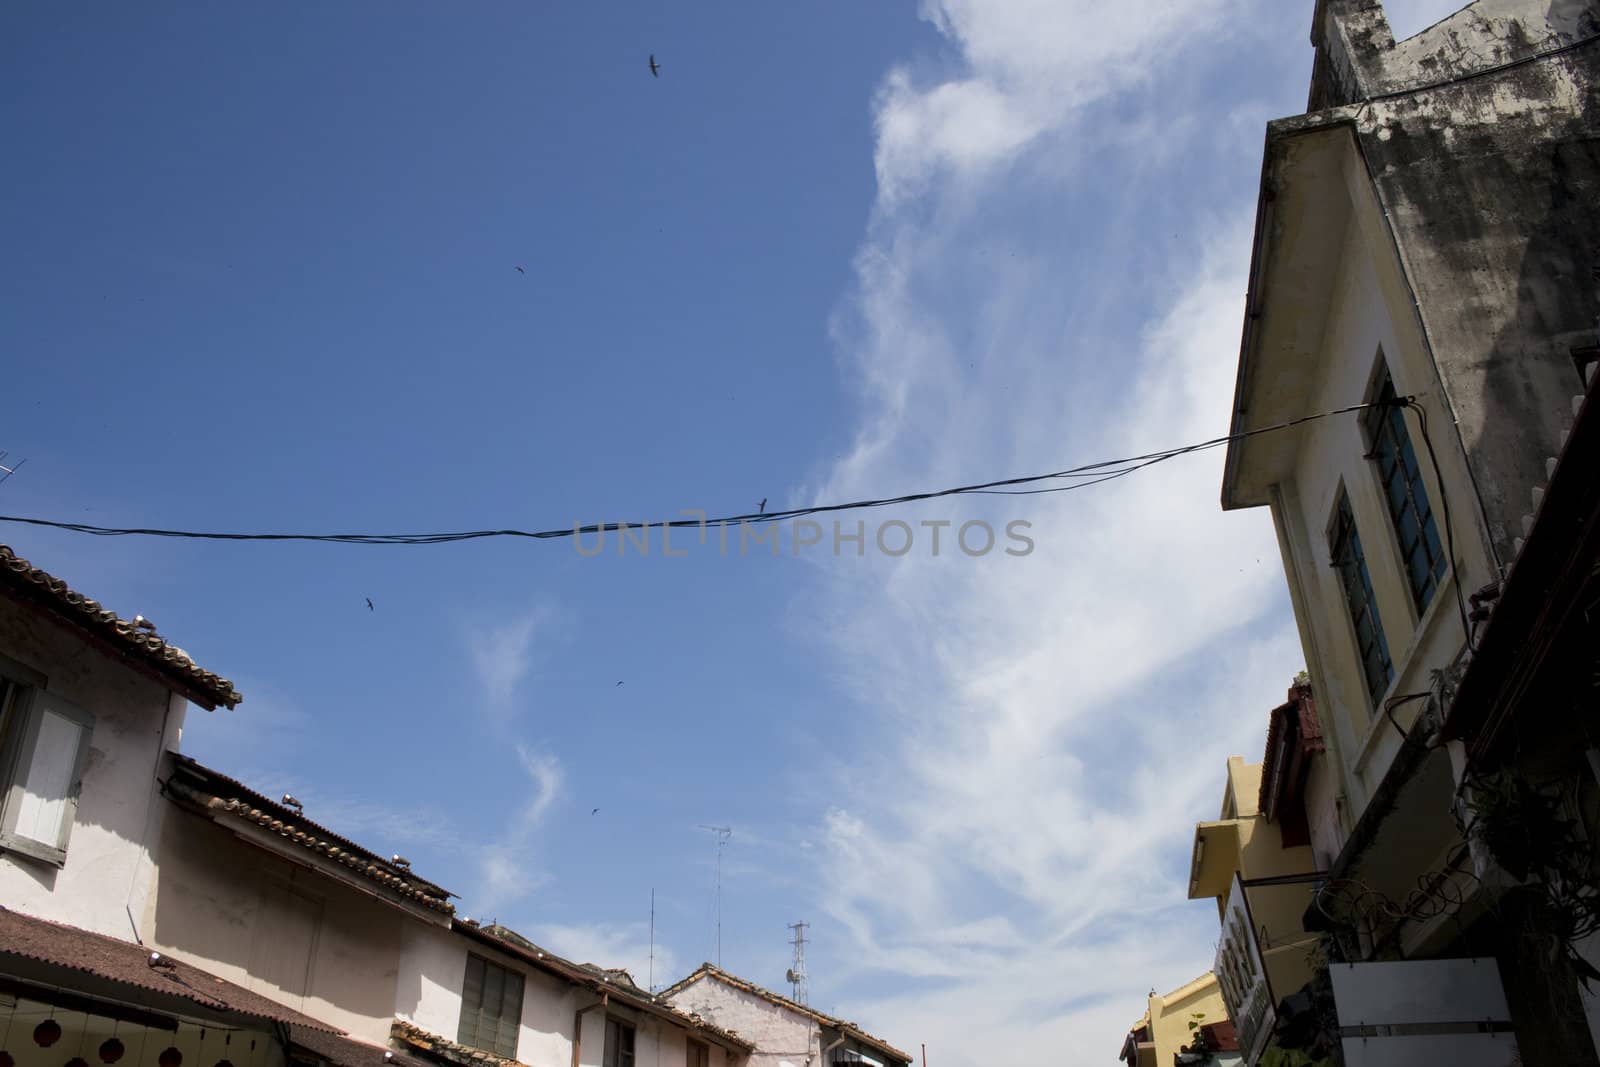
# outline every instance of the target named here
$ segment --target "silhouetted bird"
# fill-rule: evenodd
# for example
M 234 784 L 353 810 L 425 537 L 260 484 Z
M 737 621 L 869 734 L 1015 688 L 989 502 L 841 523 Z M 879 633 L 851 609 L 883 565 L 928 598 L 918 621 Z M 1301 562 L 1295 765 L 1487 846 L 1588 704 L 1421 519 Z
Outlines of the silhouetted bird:
M 601 809 L 597 807 L 592 810 L 591 815 L 599 814 L 598 813 Z
M 366 600 L 366 604 L 371 612 L 375 610 L 375 609 L 372 601 L 369 596 Z
M 516 267 L 517 272 L 521 274 L 525 274 L 525 270 L 521 265 Z
M 758 513 L 764 514 L 764 510 L 767 503 L 767 498 L 763 498 L 759 505 L 758 509 Z
M 661 68 L 653 54 L 649 58 L 649 65 L 651 72 L 654 77 L 659 77 L 659 71 Z

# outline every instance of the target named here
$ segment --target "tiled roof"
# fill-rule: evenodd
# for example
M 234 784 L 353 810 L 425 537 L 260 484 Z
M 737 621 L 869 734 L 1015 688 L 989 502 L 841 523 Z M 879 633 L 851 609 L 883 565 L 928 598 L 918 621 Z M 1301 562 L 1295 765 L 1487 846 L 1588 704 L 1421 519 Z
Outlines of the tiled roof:
M 430 1054 L 449 1063 L 467 1067 L 525 1067 L 518 1060 L 504 1058 L 483 1050 L 464 1045 L 427 1031 L 404 1019 L 395 1018 L 390 1031 L 392 1039 L 407 1046 Z
M 337 1032 L 334 1028 L 162 953 L 159 965 L 151 965 L 152 953 L 144 947 L 74 927 L 35 918 L 0 907 L 0 962 L 12 957 L 35 961 L 152 992 L 182 998 L 217 1013 L 235 1013 L 312 1030 Z
M 232 820 L 253 824 L 278 835 L 287 842 L 339 864 L 392 895 L 450 916 L 455 912 L 448 891 L 413 874 L 407 867 L 401 866 L 307 819 L 304 814 L 274 801 L 231 778 L 178 753 L 170 753 L 175 770 L 165 786 L 171 797 L 219 821 Z
M 183 652 L 153 632 L 143 629 L 68 587 L 65 583 L 17 556 L 11 548 L 0 544 L 0 591 L 42 607 L 63 623 L 97 641 L 108 650 L 119 654 L 151 671 L 184 696 L 210 710 L 220 705 L 232 708 L 243 700 L 230 681 L 200 667 Z
M 593 964 L 578 964 L 547 951 L 509 928 L 497 925 L 482 927 L 473 922 L 457 920 L 453 926 L 457 932 L 507 953 L 563 980 L 606 994 L 620 1004 L 665 1020 L 724 1046 L 748 1052 L 756 1050 L 753 1043 L 736 1032 L 719 1027 L 696 1014 L 674 1006 L 668 1001 L 666 993 L 651 994 L 638 987 L 626 970 L 609 970 Z
M 1260 782 L 1258 810 L 1270 817 L 1276 817 L 1275 802 L 1284 791 L 1280 787 L 1280 777 L 1286 773 L 1293 773 L 1303 767 L 1303 761 L 1295 759 L 1325 751 L 1325 744 L 1310 684 L 1298 684 L 1288 690 L 1287 702 L 1270 711 L 1268 732 Z M 1298 752 L 1284 750 L 1290 744 L 1297 746 Z
M 291 1043 L 297 1048 L 311 1053 L 335 1067 L 429 1067 L 428 1061 L 416 1058 L 403 1052 L 366 1043 L 347 1036 L 342 1036 L 292 1025 L 289 1029 Z
M 828 1027 L 838 1030 L 861 1043 L 869 1045 L 899 1060 L 910 1063 L 911 1056 L 880 1039 L 861 1030 L 856 1024 L 825 1014 L 723 970 L 707 962 L 684 979 L 663 991 L 660 995 L 664 999 L 674 996 L 702 977 L 709 977 L 810 1018 Z

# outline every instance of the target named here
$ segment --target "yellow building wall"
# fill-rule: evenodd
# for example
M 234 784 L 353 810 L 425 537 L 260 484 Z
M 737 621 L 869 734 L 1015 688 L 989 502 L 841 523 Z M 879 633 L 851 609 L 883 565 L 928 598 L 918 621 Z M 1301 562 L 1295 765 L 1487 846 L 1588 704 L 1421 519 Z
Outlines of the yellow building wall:
M 1156 994 L 1149 998 L 1148 1015 L 1156 1064 L 1163 1065 L 1171 1064 L 1176 1053 L 1194 1039 L 1188 1024 L 1193 1020 L 1205 1025 L 1228 1020 L 1227 1009 L 1214 973 L 1208 972 L 1166 995 Z M 1203 1018 L 1195 1019 L 1196 1012 L 1203 1014 Z

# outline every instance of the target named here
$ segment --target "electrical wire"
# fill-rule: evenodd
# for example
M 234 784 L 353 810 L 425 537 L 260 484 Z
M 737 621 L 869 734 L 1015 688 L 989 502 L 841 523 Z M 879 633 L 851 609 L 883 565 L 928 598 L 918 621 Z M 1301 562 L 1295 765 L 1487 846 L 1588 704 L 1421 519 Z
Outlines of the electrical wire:
M 1123 477 L 1168 460 L 1335 416 L 1384 406 L 1383 402 L 1369 402 L 1332 409 L 1179 447 L 1083 465 L 1051 473 L 1021 476 L 926 492 L 771 512 L 761 511 L 709 519 L 681 519 L 656 522 L 575 524 L 571 527 L 531 531 L 510 528 L 438 533 L 342 534 L 208 532 L 154 528 L 111 527 L 18 516 L 0 516 L 0 523 L 13 523 L 107 537 L 140 536 L 222 541 L 283 541 L 375 545 L 383 544 L 426 545 L 498 538 L 549 540 L 631 530 L 708 528 L 741 525 L 760 525 L 809 516 L 886 507 L 962 495 L 1023 495 L 1077 490 Z M 1074 478 L 1070 484 L 1024 490 L 1009 488 Z

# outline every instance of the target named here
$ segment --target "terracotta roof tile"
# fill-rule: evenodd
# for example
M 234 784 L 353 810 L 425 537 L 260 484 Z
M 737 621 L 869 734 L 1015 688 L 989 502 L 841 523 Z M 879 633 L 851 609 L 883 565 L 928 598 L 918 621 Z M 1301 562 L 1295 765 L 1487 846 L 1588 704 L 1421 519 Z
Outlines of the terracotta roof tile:
M 232 820 L 253 824 L 278 835 L 288 842 L 339 864 L 388 893 L 447 915 L 454 915 L 454 908 L 448 898 L 454 894 L 413 874 L 408 868 L 393 862 L 306 818 L 304 814 L 274 801 L 231 778 L 178 753 L 169 753 L 175 770 L 165 786 L 170 797 L 219 821 Z
M 453 1041 L 425 1030 L 404 1019 L 396 1018 L 391 1025 L 391 1036 L 393 1040 L 461 1067 L 525 1067 L 520 1061 L 504 1058 L 492 1053 Z
M 428 1062 L 395 1050 L 366 1043 L 348 1036 L 342 1036 L 297 1026 L 290 1026 L 290 1040 L 295 1047 L 310 1052 L 335 1067 L 429 1067 Z
M 85 633 L 154 672 L 184 696 L 210 710 L 219 705 L 233 708 L 243 700 L 230 681 L 198 666 L 185 653 L 154 633 L 139 627 L 68 587 L 66 583 L 18 557 L 10 547 L 0 544 L 0 591 L 41 606 L 62 622 Z
M 152 992 L 182 998 L 217 1013 L 234 1013 L 305 1028 L 336 1033 L 336 1029 L 163 953 L 161 966 L 151 966 L 152 953 L 144 947 L 74 927 L 35 918 L 0 907 L 0 962 L 10 956 L 52 965 Z

